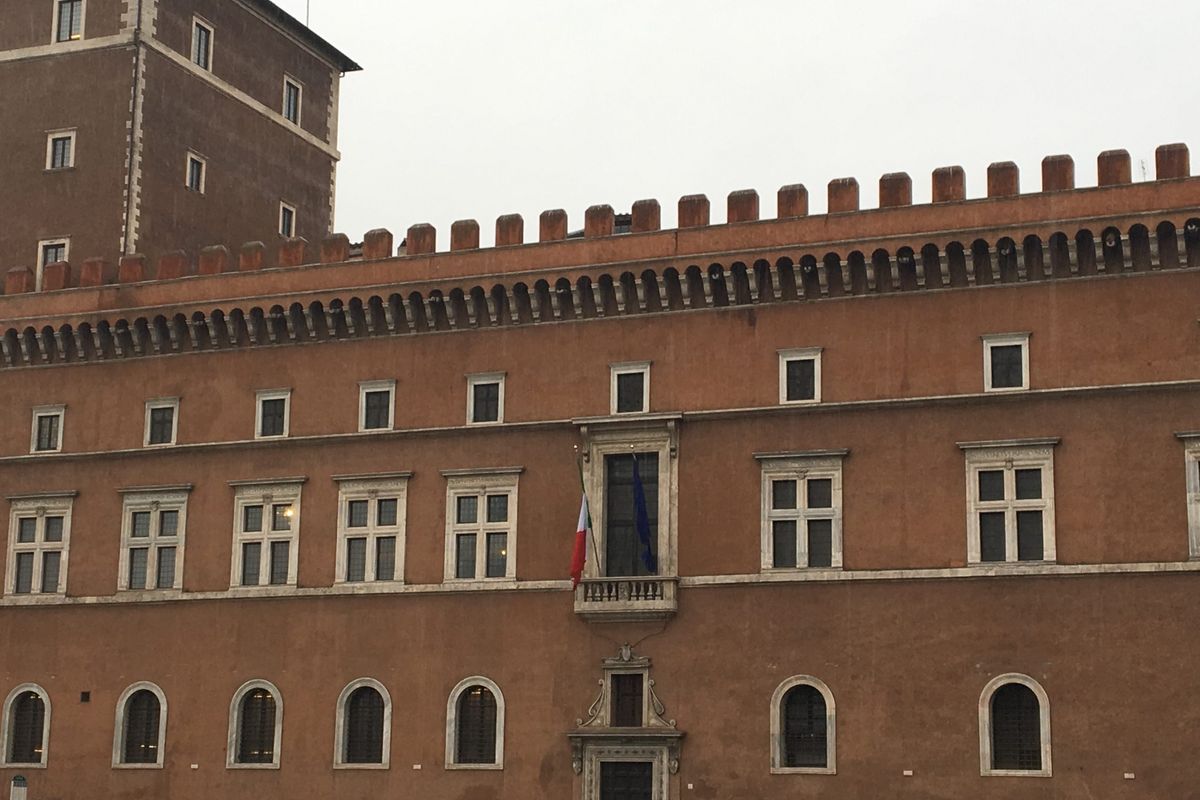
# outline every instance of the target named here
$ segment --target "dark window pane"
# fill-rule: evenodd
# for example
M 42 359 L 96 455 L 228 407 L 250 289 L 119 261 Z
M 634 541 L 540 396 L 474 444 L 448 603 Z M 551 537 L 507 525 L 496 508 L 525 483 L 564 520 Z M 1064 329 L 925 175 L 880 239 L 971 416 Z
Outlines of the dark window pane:
M 33 543 L 36 539 L 36 526 L 37 522 L 36 518 L 20 518 L 18 526 L 18 543 Z
M 259 532 L 262 530 L 263 510 L 263 506 L 259 505 L 249 505 L 244 507 L 243 512 L 243 526 L 242 530 L 245 532 Z
M 294 226 L 295 212 L 286 206 L 281 208 L 281 220 L 280 231 L 281 235 L 289 237 L 293 235 L 294 231 Z
M 82 25 L 82 0 L 60 0 L 58 7 L 58 16 L 56 30 L 56 41 L 61 42 L 81 39 Z
M 60 575 L 61 553 L 57 551 L 43 552 L 41 584 L 41 592 L 48 594 L 57 593 Z
M 813 479 L 807 481 L 807 507 L 823 509 L 832 508 L 832 479 Z
M 368 517 L 369 503 L 365 500 L 356 500 L 348 502 L 348 526 L 353 528 L 364 527 L 368 526 Z
M 458 524 L 469 524 L 476 523 L 478 518 L 477 508 L 478 504 L 478 499 L 474 496 L 459 496 L 456 505 L 457 510 L 456 515 L 456 520 Z
M 150 419 L 149 444 L 164 444 L 169 443 L 173 440 L 174 426 L 174 408 L 153 408 L 150 413 Z
M 473 386 L 473 405 L 472 422 L 494 422 L 499 420 L 499 383 L 480 383 Z
M 793 568 L 797 566 L 797 522 L 793 520 L 778 520 L 773 522 L 772 534 L 773 538 L 773 566 L 777 568 Z
M 1024 384 L 1023 373 L 1022 345 L 1005 345 L 990 347 L 991 360 L 992 388 L 1019 388 Z
M 61 542 L 63 539 L 64 523 L 64 518 L 59 516 L 49 516 L 45 518 L 45 524 L 43 538 L 45 542 L 52 543 Z
M 1040 707 L 1037 697 L 1031 689 L 1021 684 L 1007 684 L 996 690 L 991 700 L 992 744 L 992 768 L 1002 770 L 1038 770 L 1042 769 L 1041 756 Z
M 1043 516 L 1041 511 L 1017 511 L 1017 518 L 1018 559 L 1022 561 L 1039 561 L 1044 559 L 1043 530 Z
M 390 417 L 391 395 L 390 389 L 381 391 L 369 391 L 365 393 L 364 402 L 365 406 L 364 413 L 364 429 L 387 429 L 391 423 Z
M 797 481 L 788 479 L 790 480 L 772 480 L 772 509 L 797 509 Z
M 37 418 L 37 426 L 36 449 L 40 451 L 50 451 L 57 450 L 59 445 L 59 435 L 60 415 L 42 415 Z M 45 264 L 54 263 L 46 260 Z
M 633 473 L 634 455 L 623 454 L 605 456 L 606 481 L 604 546 L 605 550 L 604 568 L 607 576 L 642 576 L 650 574 L 644 555 L 644 548 L 637 530 Z M 658 453 L 638 453 L 637 456 L 646 504 L 650 553 L 656 561 L 658 542 Z
M 159 536 L 169 538 L 176 536 L 178 532 L 178 528 L 179 512 L 175 510 L 167 510 L 160 512 L 160 519 Z
M 6 760 L 11 764 L 39 764 L 43 762 L 44 753 L 43 744 L 45 729 L 45 703 L 37 692 L 24 692 L 14 700 L 11 711 L 10 732 L 11 737 Z
M 1006 547 L 1005 516 L 1004 512 L 987 512 L 979 514 L 980 532 L 980 556 L 982 562 L 1000 562 L 1006 560 Z
M 815 363 L 813 359 L 796 359 L 786 361 L 786 400 L 793 401 L 811 400 L 815 398 Z
M 806 685 L 800 685 L 789 690 L 784 697 L 782 713 L 783 721 L 782 741 L 783 747 L 783 766 L 787 768 L 823 768 L 827 766 L 827 729 L 826 706 L 824 698 L 816 688 Z
M 382 526 L 395 526 L 397 522 L 398 501 L 395 499 L 382 499 L 378 501 L 377 512 L 377 525 Z
M 456 738 L 456 764 L 490 764 L 495 762 L 497 715 L 497 705 L 493 694 L 484 686 L 472 686 L 464 691 L 458 699 L 456 721 L 457 725 Z
M 487 538 L 487 554 L 486 577 L 493 578 L 499 578 L 506 577 L 507 569 L 507 535 L 503 533 L 488 533 Z
M 131 548 L 129 552 L 129 563 L 128 588 L 132 590 L 142 590 L 146 588 L 149 549 L 144 548 Z
M 159 547 L 157 553 L 157 568 L 156 585 L 158 589 L 169 589 L 174 588 L 175 578 L 176 548 L 172 547 Z
M 612 674 L 611 679 L 612 698 L 611 721 L 612 727 L 642 727 L 644 723 L 643 674 Z
M 654 779 L 654 764 L 650 762 L 600 761 L 600 800 L 650 800 L 654 795 L 653 783 Z
M 353 692 L 346 701 L 344 730 L 343 763 L 382 763 L 384 714 L 384 702 L 381 694 L 372 687 L 361 687 Z
M 131 764 L 146 763 L 152 764 L 158 761 L 159 740 L 160 706 L 158 698 L 149 690 L 138 690 L 127 700 L 125 708 L 123 762 Z
M 978 472 L 979 501 L 1001 501 L 1005 499 L 1004 482 L 1004 472 L 1000 470 L 988 470 Z
M 262 688 L 248 691 L 241 701 L 236 762 L 244 764 L 268 764 L 274 761 L 274 747 L 276 712 L 276 703 L 273 694 L 267 690 Z
M 62 137 L 54 137 L 51 141 L 51 160 L 50 167 L 53 169 L 62 169 L 72 166 L 71 154 L 72 144 L 72 137 L 64 136 Z
M 286 531 L 291 530 L 291 522 L 293 515 L 293 507 L 289 504 L 276 504 L 272 506 L 272 531 Z
M 508 521 L 508 505 L 509 497 L 505 494 L 499 495 L 487 495 L 486 501 L 487 505 L 487 523 L 499 523 Z
M 816 568 L 828 568 L 832 566 L 832 520 L 810 520 L 807 524 L 809 567 Z
M 188 175 L 187 184 L 189 189 L 193 191 L 199 192 L 203 191 L 204 187 L 203 175 L 204 167 L 203 163 L 197 159 L 191 158 L 188 164 Z
M 260 584 L 260 576 L 261 544 L 256 542 L 242 544 L 242 575 L 241 582 L 243 586 L 254 586 Z
M 210 65 L 210 53 L 211 31 L 205 27 L 197 23 L 194 29 L 194 42 L 193 61 L 202 68 L 208 69 Z
M 283 585 L 288 583 L 290 567 L 289 559 L 290 551 L 290 541 L 273 541 L 270 546 L 270 584 L 275 585 Z
M 259 436 L 265 437 L 285 435 L 285 420 L 286 400 L 282 398 L 261 400 L 261 415 Z
M 346 542 L 346 580 L 352 582 L 360 582 L 365 580 L 366 554 L 367 539 L 363 538 L 348 538 Z
M 131 519 L 131 536 L 135 538 L 147 538 L 150 534 L 150 525 L 151 517 L 150 512 L 133 512 Z
M 641 372 L 619 373 L 616 378 L 617 384 L 617 413 L 638 412 L 645 411 L 644 405 L 645 373 Z
M 390 581 L 395 579 L 396 537 L 379 537 L 376 541 L 376 569 L 375 578 L 379 581 Z
M 1016 485 L 1016 496 L 1017 500 L 1038 499 L 1042 497 L 1041 469 L 1019 469 L 1015 471 Z
M 456 577 L 462 579 L 474 578 L 476 574 L 476 534 L 461 534 L 456 537 Z
M 16 554 L 16 564 L 14 588 L 14 592 L 18 594 L 27 594 L 32 593 L 34 564 L 34 553 L 24 552 Z
M 300 115 L 300 88 L 296 85 L 289 82 L 285 82 L 285 91 L 284 114 L 286 119 L 293 123 L 298 123 Z

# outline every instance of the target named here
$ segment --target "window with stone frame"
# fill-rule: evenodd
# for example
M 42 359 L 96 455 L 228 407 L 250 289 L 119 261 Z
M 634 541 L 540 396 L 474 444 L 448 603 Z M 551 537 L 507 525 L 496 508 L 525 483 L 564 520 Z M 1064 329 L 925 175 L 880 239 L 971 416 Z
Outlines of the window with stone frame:
M 60 170 L 69 169 L 75 166 L 75 147 L 77 132 L 74 128 L 65 130 L 53 131 L 47 134 L 47 149 L 46 170 Z
M 214 28 L 210 23 L 198 17 L 193 17 L 191 59 L 192 63 L 204 70 L 211 71 L 212 67 Z
M 279 586 L 292 586 L 296 585 L 300 522 L 301 480 L 291 482 L 235 484 L 235 518 L 233 564 L 230 586 L 245 588 Z
M 783 349 L 778 352 L 779 360 L 779 404 L 804 404 L 819 403 L 821 399 L 821 360 L 822 348 Z
M 848 450 L 766 454 L 756 454 L 762 469 L 761 532 L 762 570 L 767 571 L 842 568 L 842 462 Z
M 984 387 L 986 392 L 1018 391 L 1029 389 L 1029 342 L 1030 334 L 1026 333 L 986 335 L 982 337 L 984 357 Z
M 114 739 L 113 766 L 119 768 L 162 768 L 164 761 L 166 722 L 166 696 L 156 684 L 142 682 L 131 686 L 125 690 L 118 702 L 117 721 Z
M 1000 442 L 961 443 L 966 463 L 967 497 L 968 564 L 986 564 L 1028 562 L 1050 562 L 1056 560 L 1054 500 L 1053 453 L 1057 438 Z
M 336 562 L 337 583 L 403 582 L 404 574 L 405 537 L 408 472 L 389 475 L 339 478 L 338 552 Z
M 342 692 L 338 700 L 334 766 L 340 769 L 387 768 L 390 758 L 391 708 L 390 694 L 381 682 L 368 678 L 363 678 L 349 684 Z
M 144 446 L 153 446 L 172 445 L 176 443 L 179 402 L 178 398 L 165 398 L 146 401 Z
M 228 768 L 251 769 L 277 769 L 280 764 L 280 751 L 282 728 L 282 700 L 279 690 L 271 682 L 255 680 L 245 684 L 235 693 L 231 705 L 229 743 L 227 750 L 227 764 Z
M 1187 497 L 1189 528 L 1190 555 L 1193 559 L 1200 558 L 1200 433 L 1179 434 L 1185 445 L 1185 478 Z
M 118 579 L 118 589 L 122 591 L 168 591 L 181 589 L 189 486 L 130 491 L 124 494 L 120 565 Z
M 372 431 L 391 430 L 394 426 L 395 380 L 362 381 L 359 385 L 359 432 Z
M 505 376 L 503 372 L 468 375 L 468 397 L 467 420 L 469 424 L 501 423 L 504 419 L 504 398 Z
M 833 694 L 825 683 L 811 676 L 797 675 L 783 682 L 776 690 L 771 701 L 771 772 L 778 774 L 836 774 L 836 715 Z
M 445 769 L 502 769 L 504 762 L 504 740 L 505 706 L 503 694 L 498 686 L 488 678 L 477 676 L 462 680 L 452 691 L 447 704 L 447 735 Z
M 1018 777 L 1052 777 L 1049 699 L 1043 687 L 1031 677 L 1015 673 L 996 677 L 985 686 L 979 702 L 981 776 Z
M 447 484 L 445 581 L 510 581 L 516 578 L 517 513 L 518 481 L 521 467 L 471 471 L 443 471 Z
M 85 0 L 55 0 L 55 12 L 54 43 L 77 41 L 83 38 L 83 31 L 85 7 Z
M 47 763 L 47 747 L 49 738 L 50 706 L 49 696 L 43 688 L 36 684 L 24 684 L 13 689 L 6 700 L 3 710 L 4 727 L 0 735 L 0 766 L 35 768 L 45 767 Z
M 650 406 L 650 362 L 629 362 L 610 365 L 610 413 L 615 414 L 628 414 L 649 412 Z
M 65 494 L 11 498 L 10 526 L 6 594 L 28 596 L 65 596 L 72 510 L 74 494 Z
M 291 389 L 286 389 L 260 391 L 256 393 L 256 411 L 255 438 L 264 438 L 285 437 L 289 435 L 290 427 L 290 407 Z
M 59 405 L 37 407 L 33 409 L 30 448 L 30 453 L 53 453 L 62 451 L 65 412 L 65 406 Z
M 302 95 L 303 91 L 301 83 L 290 76 L 285 76 L 284 81 L 282 110 L 284 118 L 293 124 L 299 126 L 301 122 L 302 106 Z

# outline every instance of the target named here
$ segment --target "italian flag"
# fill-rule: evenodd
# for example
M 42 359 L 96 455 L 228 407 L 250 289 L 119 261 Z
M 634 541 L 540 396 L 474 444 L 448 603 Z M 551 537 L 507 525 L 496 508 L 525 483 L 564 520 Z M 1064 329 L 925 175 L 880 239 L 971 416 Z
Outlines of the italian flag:
M 572 579 L 573 587 L 577 587 L 581 580 L 586 560 L 587 540 L 591 526 L 591 523 L 586 493 L 583 493 L 573 551 L 570 574 Z

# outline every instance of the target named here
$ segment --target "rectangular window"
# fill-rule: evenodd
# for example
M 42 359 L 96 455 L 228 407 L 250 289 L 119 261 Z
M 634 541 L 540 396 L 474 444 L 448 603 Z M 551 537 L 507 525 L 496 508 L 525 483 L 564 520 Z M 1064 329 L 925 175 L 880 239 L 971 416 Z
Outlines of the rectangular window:
M 231 573 L 231 586 L 236 587 L 295 585 L 297 578 L 297 559 L 300 519 L 301 481 L 273 484 L 246 484 L 236 486 L 235 503 L 233 565 Z
M 35 289 L 40 292 L 42 288 L 44 268 L 48 265 L 61 262 L 69 261 L 70 240 L 66 238 L 39 241 L 37 256 L 37 268 L 35 278 Z
M 1190 434 L 1182 437 L 1185 443 L 1185 458 L 1186 480 L 1189 526 L 1190 554 L 1192 558 L 1200 558 L 1200 434 Z
M 654 452 L 608 454 L 604 458 L 605 480 L 604 530 L 605 575 L 611 577 L 658 575 L 659 454 Z M 646 530 L 639 530 L 635 475 L 635 459 L 646 510 Z
M 28 595 L 65 595 L 67 565 L 73 497 L 69 496 L 40 496 L 35 498 L 13 498 L 10 520 L 8 581 L 4 589 L 7 594 Z
M 476 474 L 457 472 L 443 472 L 447 479 L 447 510 L 445 580 L 515 580 L 515 559 L 518 469 L 513 468 Z
M 62 131 L 54 131 L 47 134 L 46 170 L 52 170 L 68 169 L 75 166 L 75 152 L 76 130 L 64 130 Z
M 762 570 L 829 569 L 842 567 L 842 462 L 848 451 L 818 451 L 806 453 L 755 454 L 762 466 L 761 537 Z
M 394 419 L 394 405 L 395 381 L 391 380 L 360 382 L 359 415 L 359 431 L 388 430 L 393 429 Z
M 190 191 L 204 195 L 206 188 L 206 170 L 207 164 L 206 159 L 194 153 L 188 153 L 186 161 L 185 178 L 185 186 Z
M 610 675 L 611 687 L 611 726 L 619 728 L 624 727 L 643 727 L 645 723 L 644 708 L 645 710 L 644 691 L 645 676 L 641 673 L 614 673 Z
M 62 448 L 63 429 L 65 414 L 65 406 L 41 406 L 33 409 L 31 440 L 30 451 L 34 453 L 45 453 L 60 452 Z
M 300 83 L 290 77 L 285 77 L 283 93 L 283 116 L 290 122 L 298 126 L 301 122 L 302 94 L 302 87 Z
M 384 476 L 346 479 L 339 482 L 339 502 L 337 582 L 346 583 L 403 581 L 404 535 L 408 474 L 395 474 Z
M 794 404 L 817 403 L 821 401 L 821 348 L 779 350 L 779 403 L 784 404 Z
M 1037 440 L 1033 441 L 959 444 L 966 452 L 968 523 L 968 561 L 972 564 L 1055 561 L 1053 482 L 1053 447 L 1058 440 Z
M 503 423 L 504 407 L 504 385 L 505 375 L 501 373 L 468 375 L 468 397 L 467 420 L 469 424 Z
M 179 489 L 173 487 L 169 489 L 129 492 L 125 494 L 123 508 L 122 555 L 117 589 L 124 591 L 177 590 L 182 587 L 182 568 L 186 523 L 187 488 Z
M 193 63 L 205 70 L 211 71 L 212 67 L 213 41 L 213 26 L 198 18 L 193 18 L 192 51 L 191 58 Z
M 256 417 L 255 438 L 262 438 L 285 437 L 289 435 L 290 425 L 290 390 L 259 391 L 256 396 Z
M 57 0 L 55 8 L 55 42 L 61 42 L 76 41 L 82 38 L 83 30 L 84 0 Z
M 294 206 L 281 202 L 279 216 L 279 234 L 287 239 L 295 236 L 296 224 L 296 209 Z
M 172 445 L 176 443 L 177 421 L 179 402 L 177 398 L 164 398 L 146 402 L 144 446 Z
M 986 392 L 1013 391 L 1026 390 L 1030 388 L 1029 377 L 1029 333 L 1016 333 L 1014 334 L 988 335 L 982 336 L 984 359 L 984 387 Z
M 615 364 L 610 366 L 610 393 L 611 413 L 616 414 L 648 412 L 649 408 L 650 362 L 633 363 Z

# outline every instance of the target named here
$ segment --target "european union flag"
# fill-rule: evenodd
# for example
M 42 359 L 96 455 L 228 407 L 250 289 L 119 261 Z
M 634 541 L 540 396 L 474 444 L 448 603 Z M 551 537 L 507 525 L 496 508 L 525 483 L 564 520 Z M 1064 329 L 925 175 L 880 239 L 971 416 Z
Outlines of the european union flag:
M 641 547 L 641 560 L 649 575 L 654 575 L 658 574 L 657 559 L 651 537 L 650 526 L 644 487 L 639 472 L 638 460 L 635 453 L 633 460 L 633 473 L 634 483 L 635 521 L 636 529 Z

